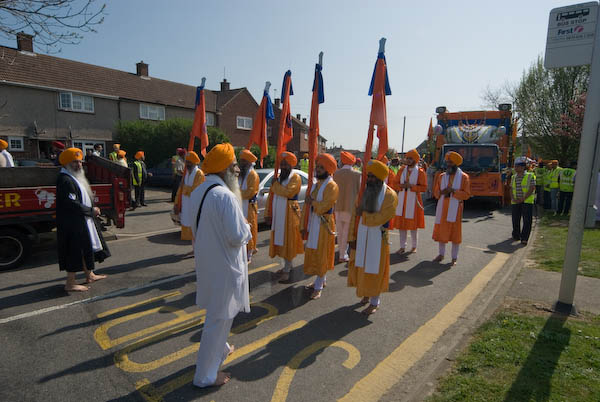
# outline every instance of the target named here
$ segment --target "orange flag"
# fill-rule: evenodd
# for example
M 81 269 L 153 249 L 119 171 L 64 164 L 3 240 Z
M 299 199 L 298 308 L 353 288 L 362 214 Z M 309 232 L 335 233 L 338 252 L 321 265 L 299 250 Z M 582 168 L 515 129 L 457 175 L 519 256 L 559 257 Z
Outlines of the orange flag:
M 200 146 L 202 156 L 206 155 L 206 149 L 208 146 L 208 136 L 206 122 L 206 112 L 204 90 L 205 78 L 202 78 L 202 82 L 201 86 L 197 87 L 195 103 L 195 112 L 192 129 L 188 146 L 188 151 L 193 151 L 195 138 L 200 138 Z
M 428 140 L 432 140 L 434 132 L 433 129 L 432 122 L 432 118 L 430 118 L 430 123 L 428 131 Z
M 278 172 L 280 161 L 280 157 L 283 152 L 286 151 L 286 146 L 293 136 L 293 131 L 290 101 L 290 96 L 293 95 L 293 91 L 291 79 L 291 72 L 289 69 L 284 76 L 282 87 L 282 104 L 283 104 L 280 117 L 277 146 L 276 162 L 274 175 L 275 179 L 278 177 Z
M 260 166 L 262 167 L 264 158 L 268 155 L 267 126 L 267 122 L 274 119 L 274 115 L 272 103 L 269 93 L 270 82 L 267 81 L 260 106 L 256 114 L 248 145 L 247 146 L 248 150 L 253 144 L 257 144 L 259 147 L 261 152 L 260 161 Z

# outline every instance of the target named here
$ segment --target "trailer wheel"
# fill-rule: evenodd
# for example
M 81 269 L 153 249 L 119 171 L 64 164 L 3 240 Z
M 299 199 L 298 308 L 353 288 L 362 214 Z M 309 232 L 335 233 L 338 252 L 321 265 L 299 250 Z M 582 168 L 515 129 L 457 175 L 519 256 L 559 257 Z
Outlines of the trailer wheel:
M 31 243 L 27 235 L 17 230 L 11 229 L 0 229 L 0 271 L 12 269 L 17 267 L 22 264 L 22 263 L 26 257 L 31 246 Z

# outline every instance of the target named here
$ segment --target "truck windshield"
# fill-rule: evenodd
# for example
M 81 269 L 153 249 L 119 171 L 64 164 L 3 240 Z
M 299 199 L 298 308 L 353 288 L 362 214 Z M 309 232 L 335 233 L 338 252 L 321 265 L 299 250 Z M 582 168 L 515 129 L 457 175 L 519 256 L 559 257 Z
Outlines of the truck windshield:
M 464 171 L 478 172 L 482 171 L 497 172 L 499 171 L 498 156 L 498 149 L 496 146 L 476 145 L 469 146 L 453 145 L 446 145 L 444 148 L 444 156 L 447 152 L 454 151 L 462 155 L 463 159 L 463 163 L 460 167 Z

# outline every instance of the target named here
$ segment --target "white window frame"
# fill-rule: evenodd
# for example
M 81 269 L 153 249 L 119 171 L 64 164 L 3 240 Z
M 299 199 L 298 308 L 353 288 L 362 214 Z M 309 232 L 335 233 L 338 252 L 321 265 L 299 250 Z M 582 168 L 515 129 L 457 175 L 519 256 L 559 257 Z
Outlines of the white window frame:
M 82 150 L 84 154 L 85 155 L 86 155 L 88 150 L 92 151 L 93 153 L 94 149 L 94 145 L 98 144 L 102 145 L 103 149 L 103 155 L 101 156 L 105 157 L 106 151 L 106 146 L 105 141 L 87 140 L 75 140 L 77 141 L 73 141 L 73 146 Z
M 8 137 L 8 143 L 9 145 L 8 150 L 11 151 L 25 151 L 24 146 L 24 138 L 22 137 Z M 14 145 L 13 147 L 13 141 L 16 141 L 20 143 L 20 146 L 15 147 Z
M 59 109 L 61 110 L 84 113 L 94 113 L 95 111 L 94 99 L 93 96 L 85 95 L 69 92 L 60 92 L 58 96 L 59 96 Z
M 163 121 L 165 120 L 165 107 L 161 105 L 157 105 L 142 103 L 140 103 L 140 119 L 146 120 Z
M 248 130 L 252 130 L 253 122 L 253 118 L 251 117 L 240 116 L 236 116 L 236 125 L 237 129 Z
M 214 113 L 210 112 L 205 112 L 205 118 L 207 127 L 212 127 L 216 126 L 216 116 Z

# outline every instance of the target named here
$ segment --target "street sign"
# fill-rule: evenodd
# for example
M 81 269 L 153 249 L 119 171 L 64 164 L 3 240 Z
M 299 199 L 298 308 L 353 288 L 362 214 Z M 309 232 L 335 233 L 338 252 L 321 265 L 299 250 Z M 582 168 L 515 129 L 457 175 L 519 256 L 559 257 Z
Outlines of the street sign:
M 594 1 L 570 6 L 556 8 L 550 11 L 546 48 L 544 67 L 548 68 L 553 68 L 591 64 L 592 55 L 598 12 L 598 2 Z

